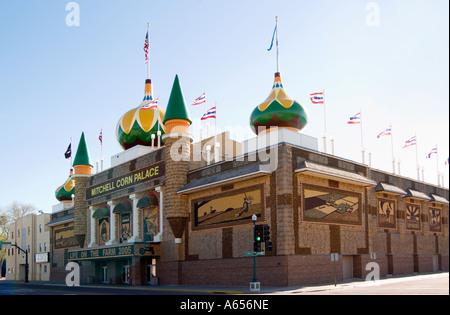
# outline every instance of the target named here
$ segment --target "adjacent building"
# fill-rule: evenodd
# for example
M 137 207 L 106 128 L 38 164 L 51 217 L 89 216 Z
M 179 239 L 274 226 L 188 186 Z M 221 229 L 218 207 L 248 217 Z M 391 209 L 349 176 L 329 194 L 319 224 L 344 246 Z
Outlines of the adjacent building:
M 13 246 L 6 248 L 6 280 L 25 280 L 26 267 L 27 259 L 28 258 L 28 281 L 50 281 L 50 257 L 51 253 L 50 244 L 50 230 L 45 226 L 50 220 L 50 214 L 42 213 L 38 214 L 32 213 L 18 219 L 8 227 L 9 232 L 6 242 L 10 242 Z M 27 257 L 23 251 L 27 251 L 29 256 Z M 21 252 L 14 244 L 23 250 Z

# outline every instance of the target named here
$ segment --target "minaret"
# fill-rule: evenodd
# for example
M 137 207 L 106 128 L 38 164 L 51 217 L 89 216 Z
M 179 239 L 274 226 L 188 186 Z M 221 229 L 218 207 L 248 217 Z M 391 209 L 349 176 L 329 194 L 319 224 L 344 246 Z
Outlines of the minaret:
M 79 144 L 73 164 L 74 172 L 73 178 L 76 186 L 74 202 L 74 234 L 80 247 L 83 248 L 87 231 L 87 212 L 88 208 L 86 204 L 86 183 L 91 174 L 93 166 L 86 143 L 84 131 L 81 136 Z
M 190 116 L 180 85 L 178 75 L 176 75 L 163 122 L 166 127 L 166 134 L 162 137 L 165 144 L 165 168 L 166 172 L 165 195 L 165 214 L 175 238 L 175 243 L 181 244 L 184 230 L 189 217 L 188 198 L 177 194 L 178 190 L 187 184 L 187 175 L 189 170 L 190 150 L 190 145 L 193 138 L 189 132 L 189 128 L 192 122 Z M 182 259 L 179 254 L 178 260 Z

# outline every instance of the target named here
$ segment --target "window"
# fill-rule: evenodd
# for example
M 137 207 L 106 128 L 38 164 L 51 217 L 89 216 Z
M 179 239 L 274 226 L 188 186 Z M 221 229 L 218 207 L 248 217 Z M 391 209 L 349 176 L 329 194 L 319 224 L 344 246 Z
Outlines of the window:
M 39 232 L 42 233 L 42 224 L 40 224 L 39 227 Z
M 48 243 L 44 242 L 44 252 L 47 252 L 47 244 Z

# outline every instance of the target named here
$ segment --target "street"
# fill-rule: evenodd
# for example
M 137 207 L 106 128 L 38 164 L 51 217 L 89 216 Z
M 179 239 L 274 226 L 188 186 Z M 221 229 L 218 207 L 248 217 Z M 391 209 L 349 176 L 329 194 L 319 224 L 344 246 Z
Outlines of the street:
M 24 282 L 0 280 L 0 295 L 181 295 L 237 295 L 242 296 L 250 294 L 261 296 L 266 295 L 281 295 L 285 296 L 300 295 L 449 295 L 449 272 L 381 279 L 375 282 L 367 282 L 359 280 L 352 282 L 341 283 L 336 286 L 329 284 L 312 286 L 283 288 L 275 287 L 265 287 L 262 283 L 260 292 L 256 294 L 245 287 L 186 286 L 173 286 L 135 287 L 115 285 L 82 285 L 78 287 L 69 287 L 62 284 L 33 282 L 26 284 Z

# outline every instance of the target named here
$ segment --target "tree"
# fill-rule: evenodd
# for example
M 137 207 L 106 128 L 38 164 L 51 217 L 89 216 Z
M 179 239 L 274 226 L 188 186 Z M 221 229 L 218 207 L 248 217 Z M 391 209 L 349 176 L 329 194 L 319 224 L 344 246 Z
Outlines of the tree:
M 10 224 L 14 222 L 18 219 L 23 217 L 36 211 L 37 209 L 34 205 L 27 203 L 25 203 L 14 201 L 6 209 L 6 213 L 8 220 L 8 224 Z

